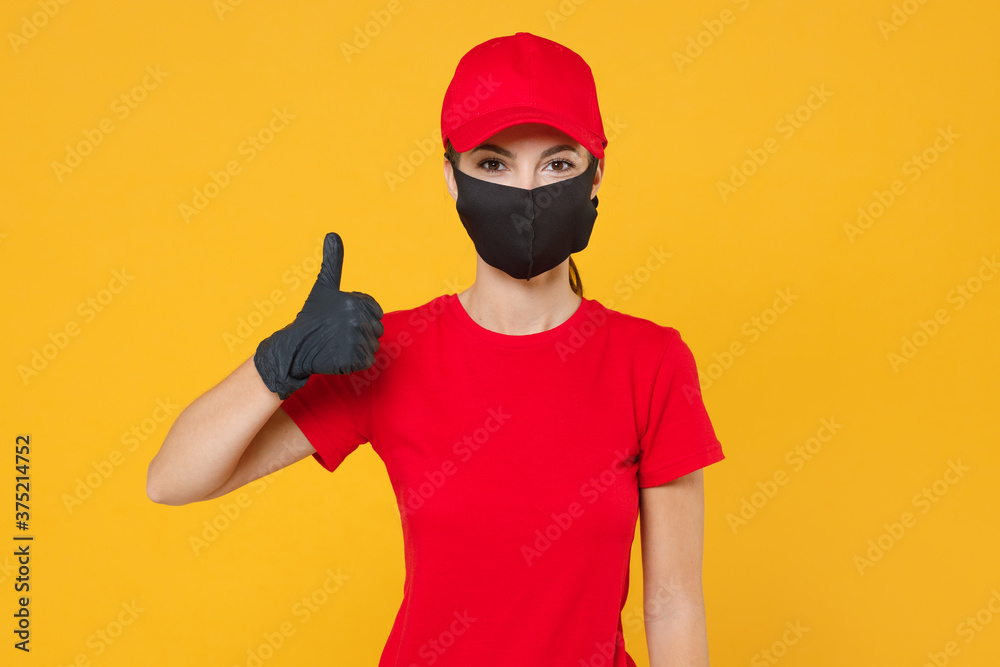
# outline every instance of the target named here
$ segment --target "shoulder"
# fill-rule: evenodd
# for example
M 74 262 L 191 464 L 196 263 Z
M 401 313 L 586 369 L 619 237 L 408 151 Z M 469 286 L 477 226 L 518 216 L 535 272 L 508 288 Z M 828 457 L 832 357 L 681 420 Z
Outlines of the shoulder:
M 437 321 L 449 306 L 449 299 L 451 295 L 445 294 L 433 298 L 421 304 L 408 308 L 395 309 L 384 313 L 381 319 L 385 332 L 383 338 L 390 340 L 395 340 L 401 337 L 405 340 L 406 336 L 424 332 L 432 322 Z
M 428 301 L 412 307 L 397 309 L 385 312 L 383 316 L 383 321 L 389 321 L 393 323 L 402 323 L 407 322 L 416 315 L 433 315 L 440 314 L 448 305 L 449 298 L 453 295 L 443 294 L 433 298 Z
M 648 349 L 661 354 L 670 346 L 673 340 L 681 338 L 676 328 L 645 318 L 615 310 L 606 306 L 595 300 L 586 299 L 593 320 L 606 320 L 610 330 L 615 339 L 630 341 L 635 347 Z
M 674 375 L 679 372 L 688 375 L 697 374 L 697 364 L 693 350 L 677 328 L 656 322 L 649 319 L 617 311 L 595 302 L 595 311 L 603 314 L 609 324 L 609 345 L 620 350 L 629 359 L 640 375 L 651 371 L 654 375 Z

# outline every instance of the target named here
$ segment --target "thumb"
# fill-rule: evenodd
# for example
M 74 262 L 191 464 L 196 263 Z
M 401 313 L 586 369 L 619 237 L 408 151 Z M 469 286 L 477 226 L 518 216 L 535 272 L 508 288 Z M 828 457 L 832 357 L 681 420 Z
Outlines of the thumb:
M 342 274 L 344 249 L 342 239 L 337 233 L 331 232 L 325 236 L 323 255 L 323 262 L 316 282 L 339 291 Z

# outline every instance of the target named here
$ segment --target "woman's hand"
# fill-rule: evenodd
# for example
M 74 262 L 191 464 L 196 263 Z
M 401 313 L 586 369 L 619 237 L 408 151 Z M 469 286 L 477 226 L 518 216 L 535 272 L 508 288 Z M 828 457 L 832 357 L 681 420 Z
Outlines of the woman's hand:
M 376 300 L 365 293 L 340 291 L 343 262 L 343 243 L 338 234 L 331 232 L 325 238 L 322 264 L 318 277 L 301 310 L 292 323 L 274 333 L 260 343 L 254 356 L 254 363 L 265 385 L 283 400 L 304 385 L 311 374 L 345 374 L 369 368 L 374 364 L 374 354 L 379 348 L 379 337 L 385 332 L 381 320 L 383 312 Z

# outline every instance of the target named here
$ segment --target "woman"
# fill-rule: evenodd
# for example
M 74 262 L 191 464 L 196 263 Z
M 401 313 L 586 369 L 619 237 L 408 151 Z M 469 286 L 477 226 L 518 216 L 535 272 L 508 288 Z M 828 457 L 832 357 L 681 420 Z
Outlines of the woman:
M 703 467 L 725 458 L 701 399 L 693 355 L 676 330 L 606 308 L 583 296 L 579 274 L 569 255 L 586 247 L 594 224 L 606 146 L 592 73 L 581 57 L 556 43 L 524 32 L 480 43 L 460 60 L 441 108 L 445 182 L 477 253 L 476 281 L 465 292 L 439 296 L 418 308 L 384 313 L 372 296 L 339 290 L 344 250 L 339 235 L 327 235 L 321 272 L 295 321 L 261 342 L 253 357 L 183 411 L 150 466 L 147 492 L 154 501 L 174 505 L 215 498 L 310 454 L 331 472 L 359 445 L 369 442 L 385 463 L 400 508 L 406 564 L 405 594 L 381 656 L 380 666 L 411 664 L 557 666 L 636 664 L 625 650 L 622 611 L 628 592 L 630 551 L 641 507 L 644 619 L 652 665 L 709 665 L 701 576 L 703 521 Z

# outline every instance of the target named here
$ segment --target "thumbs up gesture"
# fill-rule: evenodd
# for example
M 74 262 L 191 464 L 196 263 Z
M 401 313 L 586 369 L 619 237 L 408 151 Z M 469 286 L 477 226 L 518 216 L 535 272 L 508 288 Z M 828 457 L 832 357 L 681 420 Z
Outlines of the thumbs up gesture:
M 304 385 L 311 374 L 345 374 L 369 368 L 374 364 L 374 356 L 379 347 L 379 337 L 385 332 L 381 320 L 383 312 L 376 300 L 364 293 L 340 291 L 343 262 L 343 244 L 339 235 L 332 232 L 325 236 L 322 266 L 316 281 L 294 321 L 261 342 L 254 355 L 254 363 L 266 386 L 284 400 Z

